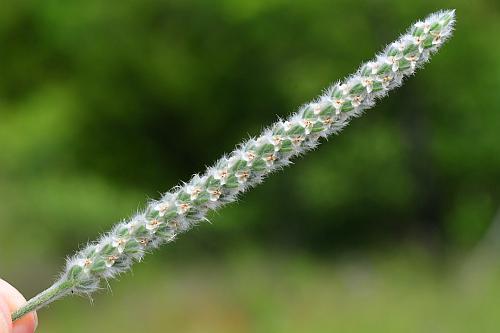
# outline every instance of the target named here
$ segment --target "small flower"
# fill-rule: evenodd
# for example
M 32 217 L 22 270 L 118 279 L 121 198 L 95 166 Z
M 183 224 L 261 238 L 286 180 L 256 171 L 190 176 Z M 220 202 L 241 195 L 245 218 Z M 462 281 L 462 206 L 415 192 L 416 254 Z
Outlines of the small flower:
M 152 219 L 152 220 L 147 222 L 146 225 L 146 229 L 152 231 L 156 230 L 162 222 L 160 220 L 156 219 Z
M 383 89 L 387 89 L 392 80 L 393 80 L 394 76 L 391 74 L 387 74 L 382 77 L 380 81 L 381 81 L 382 85 L 385 88 Z
M 310 134 L 311 130 L 313 126 L 313 122 L 309 120 L 305 119 L 303 119 L 300 121 L 300 125 L 305 129 L 305 133 L 306 135 Z
M 291 140 L 294 145 L 296 146 L 300 146 L 301 144 L 305 139 L 303 136 L 294 136 Z
M 410 64 L 411 71 L 414 71 L 416 66 L 416 62 L 419 58 L 420 57 L 416 54 L 408 54 L 410 55 L 406 55 L 405 58 L 407 60 L 411 63 Z
M 188 212 L 191 207 L 191 205 L 187 203 L 182 202 L 178 202 L 176 203 L 177 209 L 177 213 L 181 215 L 183 215 Z
M 275 163 L 273 162 L 277 160 L 277 157 L 273 154 L 271 154 L 269 155 L 264 158 L 267 166 L 270 167 Z
M 251 151 L 248 151 L 243 153 L 243 160 L 245 160 L 246 161 L 248 166 L 251 166 L 256 156 L 255 152 Z
M 418 28 L 423 29 L 424 34 L 427 34 L 430 30 L 431 24 L 427 22 L 422 22 L 420 21 L 414 24 Z
M 441 34 L 438 30 L 438 32 L 434 33 L 431 32 L 431 33 L 434 37 L 432 43 L 432 45 L 440 45 L 442 42 Z
M 414 45 L 417 45 L 418 47 L 419 52 L 422 53 L 423 51 L 423 47 L 424 37 L 422 36 L 416 36 L 413 41 Z
M 192 200 L 196 200 L 198 196 L 202 191 L 200 188 L 201 187 L 189 185 L 186 188 L 186 193 L 190 195 L 190 199 Z
M 277 151 L 279 151 L 280 147 L 280 145 L 283 139 L 281 135 L 276 135 L 272 137 L 272 142 L 274 146 L 274 150 Z
M 359 95 L 352 97 L 351 102 L 352 106 L 355 107 L 355 108 L 359 106 L 363 100 L 363 97 Z
M 119 259 L 119 257 L 115 255 L 111 255 L 106 258 L 105 263 L 106 267 L 108 267 L 108 268 L 112 266 L 115 262 L 115 261 Z
M 180 226 L 178 221 L 176 220 L 171 220 L 168 224 L 168 225 L 171 229 L 175 231 L 178 230 L 179 226 Z
M 403 57 L 400 55 L 396 55 L 392 56 L 387 56 L 385 60 L 386 63 L 392 65 L 392 71 L 394 72 L 398 71 L 399 67 L 399 60 Z
M 87 258 L 80 260 L 80 266 L 83 267 L 85 273 L 88 273 L 93 262 L 91 259 Z
M 219 200 L 220 197 L 222 193 L 220 189 L 213 189 L 208 191 L 209 195 L 210 193 L 210 200 L 214 202 L 218 200 Z
M 322 122 L 325 125 L 329 127 L 333 122 L 333 119 L 331 117 L 327 117 L 323 119 Z
M 317 115 L 321 113 L 322 109 L 320 104 L 319 103 L 315 103 L 311 104 L 311 106 L 312 109 L 314 114 Z
M 224 168 L 220 170 L 216 170 L 215 174 L 212 176 L 217 180 L 219 180 L 221 185 L 223 185 L 225 184 L 228 177 L 229 177 L 229 173 L 227 169 L 225 168 Z
M 332 105 L 336 111 L 337 116 L 341 111 L 342 106 L 344 102 L 344 99 L 338 98 L 333 100 L 332 101 Z
M 158 215 L 161 217 L 163 217 L 170 206 L 170 204 L 171 203 L 163 201 L 165 202 L 160 202 L 158 203 L 154 206 L 154 210 L 158 211 Z
M 384 76 L 380 79 L 378 80 L 381 82 L 384 89 L 388 89 L 393 83 L 396 85 L 400 84 L 402 79 L 402 75 L 400 74 L 395 73 L 393 74 L 388 74 Z
M 371 93 L 373 86 L 373 79 L 370 77 L 363 77 L 361 80 L 361 82 L 362 86 L 366 88 L 367 93 Z
M 150 241 L 146 238 L 141 238 L 138 240 L 139 244 L 143 247 L 146 247 L 149 243 Z
M 249 171 L 244 170 L 236 173 L 236 177 L 237 177 L 239 183 L 241 184 L 245 183 L 248 179 L 250 175 Z
M 123 253 L 125 246 L 127 242 L 127 240 L 123 238 L 115 238 L 112 243 L 112 246 L 116 248 L 120 254 Z

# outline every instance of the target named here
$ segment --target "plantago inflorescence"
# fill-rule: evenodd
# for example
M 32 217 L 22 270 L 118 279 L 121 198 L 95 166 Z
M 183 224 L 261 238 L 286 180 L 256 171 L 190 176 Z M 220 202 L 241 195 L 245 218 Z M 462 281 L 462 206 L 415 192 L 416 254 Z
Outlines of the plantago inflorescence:
M 235 200 L 238 195 L 260 182 L 273 171 L 289 164 L 292 158 L 304 153 L 316 146 L 320 139 L 340 132 L 352 119 L 373 106 L 376 100 L 401 84 L 404 77 L 411 75 L 429 59 L 451 35 L 454 23 L 454 11 L 442 11 L 433 14 L 423 21 L 417 22 L 399 39 L 386 47 L 375 59 L 362 65 L 355 73 L 342 82 L 335 83 L 314 101 L 303 106 L 286 120 L 279 120 L 268 128 L 258 137 L 252 138 L 241 144 L 230 154 L 221 158 L 203 174 L 194 176 L 190 181 L 174 188 L 158 200 L 149 202 L 145 210 L 126 221 L 120 223 L 94 243 L 88 245 L 67 261 L 66 268 L 57 282 L 52 286 L 29 301 L 12 315 L 13 321 L 67 294 L 89 294 L 97 290 L 102 279 L 109 279 L 129 269 L 133 263 L 142 259 L 144 255 L 159 246 L 175 239 L 177 235 L 189 229 L 206 218 L 207 213 Z

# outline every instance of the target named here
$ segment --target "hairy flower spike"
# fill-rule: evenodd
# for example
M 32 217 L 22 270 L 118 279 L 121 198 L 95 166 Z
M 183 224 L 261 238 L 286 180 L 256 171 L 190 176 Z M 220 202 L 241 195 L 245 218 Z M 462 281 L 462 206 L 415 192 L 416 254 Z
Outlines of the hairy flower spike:
M 129 220 L 119 224 L 96 242 L 88 245 L 67 261 L 66 268 L 58 281 L 51 287 L 35 297 L 12 315 L 14 320 L 55 300 L 70 293 L 89 294 L 95 291 L 103 279 L 108 279 L 128 270 L 133 262 L 141 260 L 144 254 L 163 244 L 174 240 L 178 234 L 187 230 L 206 218 L 208 212 L 235 200 L 238 195 L 260 182 L 273 171 L 289 164 L 291 159 L 315 147 L 321 137 L 327 137 L 340 131 L 355 117 L 374 105 L 375 101 L 402 83 L 402 79 L 412 74 L 428 60 L 451 35 L 454 23 L 454 11 L 442 11 L 433 14 L 423 21 L 417 22 L 397 41 L 387 46 L 375 59 L 362 65 L 354 74 L 343 81 L 335 84 L 313 102 L 303 106 L 286 120 L 280 120 L 268 128 L 259 136 L 243 143 L 227 157 L 223 157 L 202 175 L 196 175 L 187 183 L 168 192 L 159 201 L 151 201 L 144 210 Z

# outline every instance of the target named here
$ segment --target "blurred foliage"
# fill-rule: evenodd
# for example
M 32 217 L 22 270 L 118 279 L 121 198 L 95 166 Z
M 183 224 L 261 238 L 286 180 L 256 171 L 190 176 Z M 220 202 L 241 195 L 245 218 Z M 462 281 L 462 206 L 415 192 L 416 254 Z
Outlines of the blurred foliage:
M 56 303 L 44 315 L 40 325 L 41 332 L 84 332 L 158 332 L 171 331 L 187 333 L 264 332 L 316 332 L 374 333 L 427 332 L 455 333 L 478 332 L 490 333 L 498 332 L 500 318 L 497 314 L 500 296 L 500 273 L 493 257 L 468 260 L 465 264 L 436 265 L 431 258 L 419 251 L 402 251 L 398 254 L 361 256 L 352 254 L 341 258 L 334 264 L 316 260 L 308 256 L 284 257 L 266 254 L 247 253 L 229 257 L 225 262 L 194 259 L 189 263 L 139 265 L 135 276 L 127 276 L 121 281 L 112 283 L 113 296 L 108 292 L 98 296 L 92 307 L 85 298 L 73 298 Z
M 246 247 L 291 253 L 300 252 L 325 256 L 345 251 L 394 247 L 413 241 L 438 253 L 471 248 L 481 240 L 499 206 L 500 188 L 500 94 L 500 44 L 496 42 L 500 26 L 500 5 L 496 0 L 422 1 L 381 0 L 367 1 L 337 0 L 286 1 L 282 0 L 151 0 L 111 1 L 3 0 L 0 17 L 0 276 L 13 280 L 28 294 L 46 287 L 67 254 L 141 207 L 147 197 L 155 198 L 228 151 L 245 136 L 257 134 L 266 125 L 316 96 L 328 84 L 349 74 L 414 21 L 440 8 L 457 8 L 457 31 L 453 38 L 422 71 L 335 138 L 243 197 L 241 202 L 211 216 L 214 225 L 204 224 L 163 251 L 160 257 L 181 258 L 197 253 L 224 260 L 226 254 Z M 292 312 L 276 319 L 275 326 L 286 315 L 325 316 L 314 312 L 321 304 L 283 310 Z M 314 277 L 310 298 L 322 295 L 320 277 Z M 418 307 L 421 301 L 410 297 L 409 307 Z M 374 298 L 386 293 L 386 288 L 374 290 Z M 338 286 L 330 290 L 335 297 L 343 293 Z M 256 331 L 273 331 L 268 325 Z M 405 287 L 392 292 L 406 293 Z

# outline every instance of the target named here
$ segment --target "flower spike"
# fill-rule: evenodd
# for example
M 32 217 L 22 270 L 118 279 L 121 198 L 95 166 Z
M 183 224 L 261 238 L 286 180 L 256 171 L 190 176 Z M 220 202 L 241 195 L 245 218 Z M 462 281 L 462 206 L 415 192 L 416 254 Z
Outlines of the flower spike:
M 63 296 L 70 294 L 89 294 L 97 290 L 102 280 L 111 278 L 130 269 L 133 263 L 141 260 L 145 254 L 165 243 L 171 242 L 180 234 L 206 219 L 207 213 L 235 200 L 239 195 L 260 182 L 272 172 L 289 164 L 291 159 L 306 152 L 318 145 L 320 139 L 339 133 L 351 120 L 373 106 L 377 100 L 402 83 L 403 78 L 411 75 L 429 59 L 452 34 L 455 18 L 454 10 L 438 11 L 411 26 L 396 42 L 390 44 L 374 59 L 361 65 L 355 73 L 341 82 L 336 83 L 314 101 L 304 105 L 287 119 L 278 121 L 263 131 L 260 135 L 241 144 L 227 156 L 221 158 L 203 174 L 194 176 L 190 181 L 164 194 L 161 199 L 149 202 L 145 210 L 126 221 L 120 223 L 97 241 L 86 246 L 67 261 L 65 270 L 52 286 L 30 300 L 12 315 L 14 321 L 27 313 L 40 308 Z

